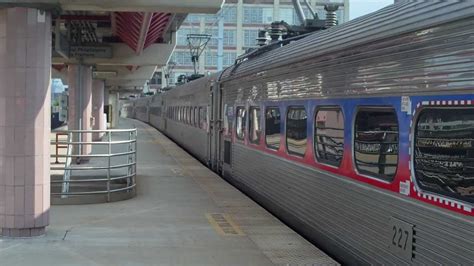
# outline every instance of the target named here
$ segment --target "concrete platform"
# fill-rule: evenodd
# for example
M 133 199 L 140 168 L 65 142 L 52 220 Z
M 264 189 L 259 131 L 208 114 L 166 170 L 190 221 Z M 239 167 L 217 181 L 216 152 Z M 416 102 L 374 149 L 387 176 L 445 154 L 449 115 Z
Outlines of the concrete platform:
M 121 128 L 138 127 L 138 196 L 126 201 L 112 203 L 71 206 L 52 206 L 51 211 L 51 224 L 47 229 L 47 236 L 30 239 L 0 239 L 0 265 L 207 265 L 336 265 L 337 263 L 214 173 L 209 170 L 155 129 L 141 122 L 134 120 L 121 120 Z

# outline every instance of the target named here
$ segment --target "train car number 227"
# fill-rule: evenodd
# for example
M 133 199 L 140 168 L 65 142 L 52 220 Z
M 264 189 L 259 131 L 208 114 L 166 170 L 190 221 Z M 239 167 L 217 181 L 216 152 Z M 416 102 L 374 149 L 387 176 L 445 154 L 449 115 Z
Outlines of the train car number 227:
M 394 253 L 400 257 L 410 262 L 412 258 L 413 248 L 412 246 L 413 242 L 413 225 L 393 217 L 391 217 L 389 222 L 390 230 L 390 237 L 388 238 L 389 242 L 389 249 Z

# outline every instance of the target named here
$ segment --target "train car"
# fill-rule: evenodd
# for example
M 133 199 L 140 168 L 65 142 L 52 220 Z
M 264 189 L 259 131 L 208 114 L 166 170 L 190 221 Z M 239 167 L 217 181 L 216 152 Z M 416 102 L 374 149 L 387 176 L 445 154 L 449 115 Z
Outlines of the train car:
M 162 114 L 163 110 L 163 98 L 161 93 L 155 95 L 150 98 L 149 105 L 149 123 L 153 126 L 161 131 L 164 131 L 164 123 L 165 119 Z
M 137 119 L 147 123 L 149 122 L 149 112 L 151 97 L 142 97 L 144 98 L 139 98 L 133 101 L 134 105 L 134 117 Z
M 210 156 L 210 117 L 209 119 L 211 104 L 210 92 L 215 83 L 216 75 L 212 75 L 198 79 L 190 83 L 182 85 L 175 89 L 162 93 L 163 104 L 162 108 L 167 111 L 162 113 L 165 119 L 162 131 L 201 161 L 208 164 Z
M 216 75 L 193 81 L 163 94 L 165 127 L 162 131 L 278 217 L 327 252 L 346 264 L 454 264 L 471 265 L 474 260 L 474 36 L 474 3 L 469 1 L 409 1 L 390 6 L 377 12 L 324 31 L 318 32 L 275 49 L 263 48 L 239 59 L 235 65 Z M 206 125 L 195 126 L 204 116 Z

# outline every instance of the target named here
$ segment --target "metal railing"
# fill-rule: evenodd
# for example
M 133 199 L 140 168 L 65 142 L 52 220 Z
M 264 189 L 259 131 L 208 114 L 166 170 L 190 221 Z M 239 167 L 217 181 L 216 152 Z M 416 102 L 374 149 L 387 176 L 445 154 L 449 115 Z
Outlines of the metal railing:
M 64 154 L 58 154 L 58 149 L 56 149 L 56 154 L 51 154 L 51 158 L 65 158 L 65 161 L 59 163 L 60 165 L 51 166 L 51 170 L 57 173 L 62 173 L 62 180 L 51 180 L 51 185 L 60 184 L 61 192 L 55 192 L 51 191 L 51 195 L 66 198 L 70 196 L 80 196 L 106 194 L 108 203 L 111 199 L 111 194 L 119 192 L 129 191 L 133 191 L 136 185 L 137 141 L 137 129 L 111 129 L 109 130 L 72 130 L 54 131 L 58 134 L 67 136 L 67 140 L 52 140 L 51 144 L 56 146 L 63 145 L 67 146 L 67 152 Z M 91 134 L 93 133 L 104 133 L 103 139 L 96 141 L 78 141 L 82 139 L 78 134 Z M 82 183 L 95 184 L 86 191 L 77 191 L 73 185 Z M 91 154 L 79 154 L 87 145 L 91 145 Z M 112 173 L 113 169 L 120 174 L 114 176 Z M 71 173 L 77 173 L 79 171 L 79 178 Z M 111 187 L 114 183 L 115 187 Z

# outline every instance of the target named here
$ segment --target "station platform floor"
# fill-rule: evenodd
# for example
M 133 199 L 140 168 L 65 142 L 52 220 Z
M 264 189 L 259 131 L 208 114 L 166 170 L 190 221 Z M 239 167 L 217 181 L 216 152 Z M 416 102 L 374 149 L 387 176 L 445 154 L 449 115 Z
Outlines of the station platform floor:
M 117 202 L 100 204 L 52 206 L 50 212 L 50 224 L 44 237 L 24 239 L 12 239 L 0 238 L 0 265 L 176 265 L 337 265 L 338 263 L 325 254 L 231 185 L 203 165 L 158 131 L 146 124 L 136 120 L 121 119 L 120 128 L 138 128 L 137 196 L 133 199 Z

